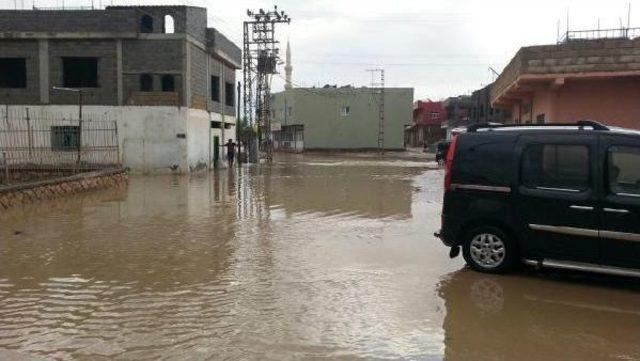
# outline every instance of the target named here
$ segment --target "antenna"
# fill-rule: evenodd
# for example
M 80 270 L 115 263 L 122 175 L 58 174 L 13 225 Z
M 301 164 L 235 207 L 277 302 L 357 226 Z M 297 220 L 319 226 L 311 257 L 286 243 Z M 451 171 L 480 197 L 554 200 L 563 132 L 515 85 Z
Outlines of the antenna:
M 489 66 L 488 69 L 494 74 L 496 78 L 500 76 L 500 75 L 493 67 Z
M 631 9 L 631 2 L 629 2 L 628 5 L 628 15 L 627 24 L 627 28 L 630 28 Z

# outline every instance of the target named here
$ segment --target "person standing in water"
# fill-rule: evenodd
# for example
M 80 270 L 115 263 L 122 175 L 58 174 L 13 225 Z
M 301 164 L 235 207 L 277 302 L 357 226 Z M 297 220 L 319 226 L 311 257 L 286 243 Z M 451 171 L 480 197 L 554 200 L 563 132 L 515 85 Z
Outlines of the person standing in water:
M 223 146 L 227 148 L 227 158 L 229 169 L 233 166 L 235 155 L 235 149 L 237 145 L 233 141 L 232 139 L 228 139 L 228 142 L 224 145 Z

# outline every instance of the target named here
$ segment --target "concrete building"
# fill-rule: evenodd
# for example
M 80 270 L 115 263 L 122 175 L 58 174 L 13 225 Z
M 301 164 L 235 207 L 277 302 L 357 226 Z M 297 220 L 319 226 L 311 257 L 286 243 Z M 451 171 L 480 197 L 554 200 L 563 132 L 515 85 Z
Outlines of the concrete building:
M 53 89 L 59 87 L 82 89 L 83 119 L 88 122 L 93 118 L 109 118 L 118 122 L 119 144 L 124 165 L 138 172 L 189 171 L 213 166 L 221 156 L 221 144 L 230 138 L 235 140 L 235 72 L 241 64 L 241 50 L 214 28 L 207 28 L 207 11 L 203 8 L 183 6 L 115 6 L 100 10 L 0 10 L 0 103 L 13 108 L 29 108 L 31 116 L 54 116 L 74 119 L 78 117 L 78 93 Z
M 555 45 L 534 46 L 521 48 L 496 81 L 491 90 L 491 102 L 493 106 L 511 110 L 510 121 L 516 123 L 572 122 L 583 119 L 593 119 L 612 125 L 640 129 L 640 37 L 632 38 L 632 34 L 640 35 L 640 31 L 632 29 L 621 29 L 616 32 L 609 31 L 569 32 L 563 41 Z M 597 38 L 611 36 L 615 38 Z
M 287 42 L 285 70 L 286 74 L 285 91 L 271 95 L 271 114 L 274 146 L 275 150 L 301 152 L 305 150 L 372 150 L 378 148 L 379 112 L 379 94 L 368 88 L 355 88 L 351 86 L 340 87 L 327 85 L 322 88 L 294 88 L 292 80 L 293 70 L 291 48 Z M 385 104 L 384 148 L 390 150 L 400 150 L 405 148 L 404 139 L 404 127 L 411 124 L 411 116 L 413 96 L 413 88 L 385 88 Z
M 443 103 L 448 118 L 443 122 L 442 126 L 446 129 L 446 138 L 450 140 L 452 133 L 456 128 L 468 126 L 470 124 L 469 119 L 470 119 L 469 115 L 472 107 L 472 101 L 470 96 L 465 95 L 447 98 Z
M 378 130 L 379 120 L 378 95 L 368 88 L 326 86 L 322 88 L 294 88 L 272 95 L 272 113 L 275 149 L 300 151 L 305 150 L 372 150 L 378 148 Z M 385 88 L 385 111 L 384 148 L 390 150 L 404 150 L 404 128 L 412 123 L 413 88 Z
M 405 141 L 408 146 L 415 147 L 421 147 L 425 145 L 430 145 L 446 137 L 446 129 L 442 127 L 442 124 L 448 117 L 442 101 L 436 101 L 427 100 L 425 101 L 418 101 L 414 103 L 413 116 L 413 124 L 405 129 Z
M 508 109 L 494 108 L 491 103 L 491 99 L 490 94 L 493 83 L 473 92 L 471 96 L 471 108 L 469 114 L 469 124 L 488 123 L 504 123 L 509 121 L 510 114 Z

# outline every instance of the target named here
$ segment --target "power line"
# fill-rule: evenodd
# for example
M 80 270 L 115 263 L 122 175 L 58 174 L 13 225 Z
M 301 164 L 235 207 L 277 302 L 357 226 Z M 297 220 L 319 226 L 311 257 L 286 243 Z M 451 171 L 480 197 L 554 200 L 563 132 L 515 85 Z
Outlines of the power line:
M 370 62 L 334 62 L 312 61 L 300 60 L 301 63 L 324 65 L 343 65 L 366 66 L 378 65 L 389 66 L 435 66 L 452 67 L 459 66 L 457 67 L 468 66 L 486 66 L 487 62 L 477 63 L 436 63 L 426 62 L 404 63 L 392 63 Z

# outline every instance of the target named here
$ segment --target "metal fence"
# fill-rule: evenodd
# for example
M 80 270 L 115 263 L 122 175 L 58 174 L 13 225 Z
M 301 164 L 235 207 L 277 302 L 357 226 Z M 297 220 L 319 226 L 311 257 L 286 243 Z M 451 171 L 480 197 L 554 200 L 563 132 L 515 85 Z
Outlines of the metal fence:
M 116 121 L 105 119 L 87 119 L 81 121 L 56 114 L 33 114 L 28 108 L 12 109 L 7 108 L 0 109 L 0 184 L 4 185 L 48 179 L 96 170 L 120 167 L 117 127 Z
M 568 31 L 566 32 L 558 39 L 558 43 L 565 43 L 575 41 L 587 40 L 602 39 L 634 39 L 640 37 L 640 28 L 619 28 L 617 29 L 607 29 Z

